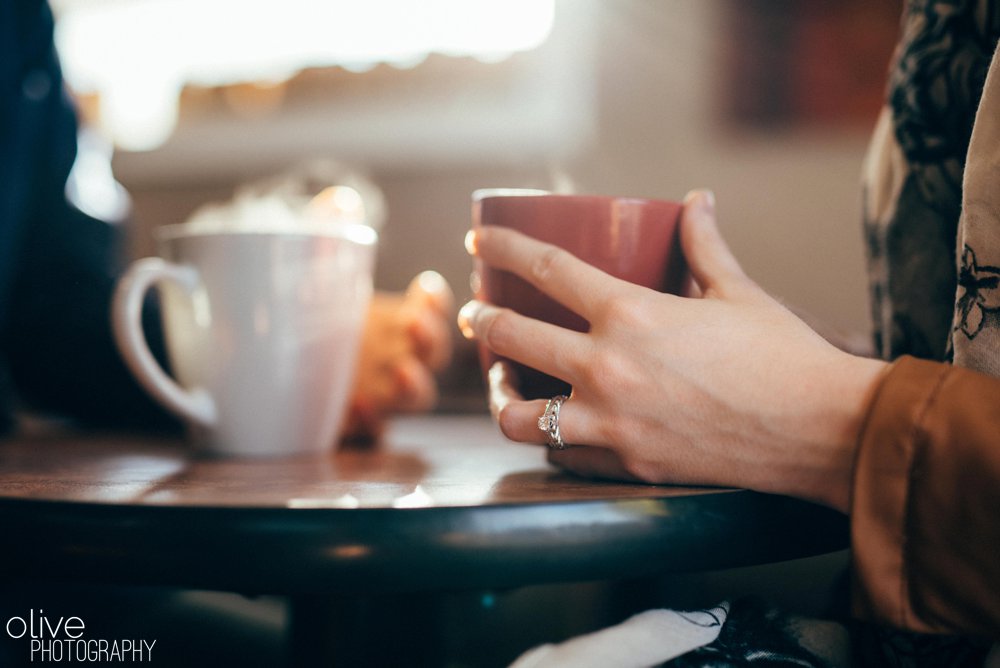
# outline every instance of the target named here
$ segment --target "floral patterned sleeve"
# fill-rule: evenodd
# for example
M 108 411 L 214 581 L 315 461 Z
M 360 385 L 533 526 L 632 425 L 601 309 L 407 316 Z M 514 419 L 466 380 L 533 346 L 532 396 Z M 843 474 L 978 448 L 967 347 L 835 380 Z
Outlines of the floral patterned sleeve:
M 958 257 L 956 297 L 950 344 L 954 364 L 1000 377 L 1000 51 L 994 56 L 985 84 L 972 133 L 963 183 L 963 202 L 957 237 Z
M 891 65 L 885 105 L 870 145 L 863 173 L 863 213 L 875 346 L 882 358 L 889 360 L 905 355 L 937 360 L 952 359 L 956 288 L 964 295 L 961 280 L 973 281 L 973 293 L 962 302 L 965 329 L 975 330 L 988 312 L 980 307 L 989 305 L 982 283 L 968 271 L 959 277 L 955 263 L 963 259 L 959 225 L 967 202 L 967 163 L 974 124 L 979 127 L 985 114 L 980 101 L 1000 33 L 1000 3 L 995 0 L 908 0 L 901 22 L 901 37 Z M 977 249 L 978 267 L 1000 264 L 987 258 Z M 1000 112 L 994 105 L 992 113 L 996 117 Z

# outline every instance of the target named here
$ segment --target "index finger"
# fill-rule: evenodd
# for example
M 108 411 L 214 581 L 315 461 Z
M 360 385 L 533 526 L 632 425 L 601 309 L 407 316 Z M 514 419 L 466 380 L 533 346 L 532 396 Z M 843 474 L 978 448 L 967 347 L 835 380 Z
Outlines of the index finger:
M 536 240 L 512 229 L 494 226 L 483 226 L 475 229 L 469 243 L 470 251 L 492 267 L 508 271 L 518 276 L 589 321 L 603 304 L 618 297 L 629 284 L 602 271 L 554 245 Z

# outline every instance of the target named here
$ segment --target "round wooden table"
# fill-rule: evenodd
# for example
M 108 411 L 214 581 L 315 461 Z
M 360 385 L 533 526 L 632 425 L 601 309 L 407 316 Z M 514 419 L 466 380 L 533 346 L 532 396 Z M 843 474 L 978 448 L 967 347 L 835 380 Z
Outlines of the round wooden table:
M 334 613 L 330 600 L 341 609 L 357 596 L 433 595 L 444 591 L 517 587 L 542 583 L 631 579 L 662 572 L 718 569 L 794 559 L 843 549 L 848 543 L 847 520 L 839 513 L 805 502 L 741 490 L 654 486 L 587 480 L 556 471 L 545 463 L 544 448 L 508 443 L 487 417 L 437 417 L 410 418 L 396 422 L 382 445 L 368 450 L 346 450 L 324 456 L 260 460 L 207 459 L 195 456 L 181 443 L 124 434 L 48 434 L 20 437 L 0 443 L 0 532 L 17 538 L 17 549 L 0 550 L 0 568 L 27 578 L 194 588 L 287 596 L 308 613 L 312 627 L 292 630 L 298 645 L 307 641 Z

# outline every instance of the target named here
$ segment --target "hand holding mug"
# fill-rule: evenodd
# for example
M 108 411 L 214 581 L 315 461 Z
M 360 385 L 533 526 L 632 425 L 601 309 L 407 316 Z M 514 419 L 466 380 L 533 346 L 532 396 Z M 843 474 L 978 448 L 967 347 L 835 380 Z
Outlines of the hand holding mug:
M 856 357 L 834 348 L 747 277 L 717 231 L 712 195 L 701 191 L 686 199 L 680 230 L 680 243 L 698 289 L 699 297 L 673 296 L 617 279 L 562 250 L 509 229 L 485 226 L 475 231 L 471 249 L 482 264 L 518 276 L 588 320 L 589 332 L 574 331 L 481 301 L 470 302 L 459 313 L 460 328 L 495 353 L 566 381 L 574 389 L 559 413 L 561 436 L 572 448 L 549 451 L 550 462 L 581 474 L 665 483 L 735 486 L 797 496 L 846 510 L 856 438 L 867 399 L 885 363 Z M 545 400 L 519 400 L 508 393 L 497 414 L 501 430 L 512 440 L 541 443 L 549 440 L 537 423 L 547 405 Z
M 656 290 L 679 292 L 686 286 L 688 274 L 677 241 L 677 224 L 681 206 L 678 202 L 632 197 L 552 194 L 544 191 L 512 189 L 485 189 L 473 193 L 472 232 L 487 227 L 499 227 L 517 230 L 539 240 L 553 244 L 615 277 Z M 511 308 L 520 314 L 581 332 L 589 328 L 587 320 L 569 306 L 551 298 L 542 286 L 533 285 L 516 274 L 477 260 L 474 275 L 476 299 Z M 508 378 L 525 397 L 536 398 L 568 393 L 570 388 L 563 380 L 541 372 L 538 368 L 508 360 L 501 368 L 514 371 Z M 498 358 L 488 347 L 480 346 L 480 357 L 484 373 Z

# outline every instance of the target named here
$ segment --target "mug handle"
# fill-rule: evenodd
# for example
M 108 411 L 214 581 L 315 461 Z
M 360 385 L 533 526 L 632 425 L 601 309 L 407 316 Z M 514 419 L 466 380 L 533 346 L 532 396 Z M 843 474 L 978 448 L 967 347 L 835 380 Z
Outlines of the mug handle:
M 159 258 L 150 257 L 139 260 L 132 264 L 120 279 L 113 298 L 111 318 L 116 343 L 128 367 L 150 394 L 170 410 L 204 427 L 215 426 L 217 413 L 215 403 L 207 391 L 202 388 L 185 390 L 166 374 L 151 352 L 144 334 L 141 320 L 142 308 L 146 292 L 158 281 L 170 281 L 182 288 L 189 295 L 199 284 L 198 274 L 195 269 L 170 263 Z

